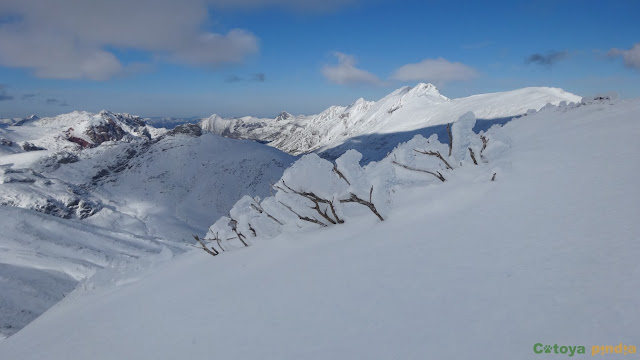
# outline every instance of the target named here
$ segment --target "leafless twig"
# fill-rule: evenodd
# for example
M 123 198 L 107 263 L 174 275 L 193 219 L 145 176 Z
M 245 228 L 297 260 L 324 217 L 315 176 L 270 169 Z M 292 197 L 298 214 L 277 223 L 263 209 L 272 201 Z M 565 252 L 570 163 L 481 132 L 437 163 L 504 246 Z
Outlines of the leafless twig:
M 483 154 L 483 151 L 486 149 L 489 139 L 484 136 L 485 135 L 480 135 L 483 145 L 480 151 L 480 157 L 482 161 L 486 163 L 487 161 Z
M 340 224 L 344 223 L 344 220 L 340 219 L 336 212 L 332 201 L 327 199 L 322 198 L 311 192 L 298 191 L 293 189 L 287 185 L 283 180 L 282 182 L 283 186 L 284 186 L 290 191 L 296 194 L 306 198 L 314 203 L 314 206 L 311 208 L 317 211 L 319 215 L 320 215 L 328 221 L 333 224 Z M 323 212 L 320 207 L 320 203 L 324 204 L 329 207 L 331 211 L 334 218 L 333 219 L 327 215 L 327 209 Z
M 477 165 L 478 165 L 474 152 L 470 146 L 468 149 L 471 157 L 473 161 L 474 164 Z
M 264 213 L 267 217 L 271 219 L 280 225 L 284 225 L 283 223 L 268 213 L 262 208 L 260 204 L 254 203 L 252 203 L 251 206 L 257 211 L 262 214 Z
M 212 247 L 211 249 L 207 248 L 207 247 L 204 243 L 197 235 L 192 235 L 201 246 L 203 250 L 213 256 L 215 256 L 219 254 L 219 253 L 216 249 Z
M 349 185 L 351 185 L 350 183 L 341 171 L 338 169 L 337 164 L 334 163 L 333 168 L 333 172 L 335 173 Z
M 449 151 L 449 158 L 452 154 L 453 136 L 452 133 L 451 128 L 451 124 L 447 124 L 447 130 L 449 142 L 448 141 Z
M 292 208 L 281 201 L 278 201 L 278 202 L 289 210 L 297 216 L 298 216 L 299 219 L 302 220 L 317 224 L 323 227 L 326 227 L 327 225 L 318 220 L 314 218 L 310 218 L 305 216 L 303 216 L 294 211 Z
M 434 156 L 438 157 L 445 165 L 448 169 L 453 170 L 453 169 L 450 165 L 443 157 L 440 153 L 439 151 L 422 151 L 415 149 L 414 150 L 414 151 L 419 153 L 427 155 Z
M 233 232 L 235 233 L 237 237 L 242 243 L 245 247 L 248 247 L 249 246 L 247 242 L 245 242 L 246 237 L 240 232 L 238 230 L 237 226 L 238 222 L 234 219 L 232 218 L 229 224 L 230 224 L 231 227 Z
M 341 203 L 357 203 L 363 205 L 367 207 L 382 221 L 384 221 L 383 217 L 380 215 L 375 206 L 372 202 L 372 198 L 373 186 L 371 186 L 370 193 L 369 201 L 363 200 L 353 193 L 350 193 L 350 198 L 346 199 L 340 200 Z
M 405 168 L 405 169 L 415 171 L 422 172 L 430 174 L 434 176 L 443 182 L 446 180 L 442 174 L 436 171 L 435 173 L 431 171 L 422 169 L 414 168 L 404 164 L 399 163 L 396 161 L 392 161 L 392 164 Z

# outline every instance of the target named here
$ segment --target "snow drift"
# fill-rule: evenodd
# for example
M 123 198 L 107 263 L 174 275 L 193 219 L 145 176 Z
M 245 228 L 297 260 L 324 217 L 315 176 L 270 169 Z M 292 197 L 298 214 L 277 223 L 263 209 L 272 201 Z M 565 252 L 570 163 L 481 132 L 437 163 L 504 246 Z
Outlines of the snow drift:
M 598 102 L 577 107 L 548 108 L 510 122 L 493 135 L 501 140 L 488 164 L 473 165 L 468 152 L 454 155 L 464 157 L 462 166 L 451 164 L 445 183 L 430 175 L 395 167 L 396 175 L 414 180 L 398 183 L 391 195 L 393 203 L 383 222 L 365 212 L 340 225 L 287 231 L 269 239 L 257 239 L 250 248 L 232 249 L 214 258 L 202 251 L 188 252 L 150 272 L 143 272 L 110 286 L 70 296 L 15 335 L 0 343 L 0 357 L 27 359 L 173 359 L 177 358 L 288 359 L 490 358 L 507 359 L 532 357 L 535 343 L 581 345 L 636 344 L 640 265 L 638 188 L 636 184 L 640 169 L 637 159 L 640 100 L 612 104 Z M 432 165 L 443 163 L 431 156 Z

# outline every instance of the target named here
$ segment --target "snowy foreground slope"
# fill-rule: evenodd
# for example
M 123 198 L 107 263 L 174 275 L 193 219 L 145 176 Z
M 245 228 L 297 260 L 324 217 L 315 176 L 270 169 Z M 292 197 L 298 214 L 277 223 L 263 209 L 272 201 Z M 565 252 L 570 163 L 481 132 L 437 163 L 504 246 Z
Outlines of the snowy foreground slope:
M 569 109 L 549 110 L 514 120 L 503 127 L 502 133 L 511 145 L 498 160 L 480 166 L 466 165 L 447 173 L 447 181 L 418 186 L 399 186 L 393 196 L 393 205 L 384 222 L 367 213 L 339 225 L 300 232 L 287 232 L 268 240 L 256 239 L 251 247 L 231 250 L 213 258 L 201 250 L 188 252 L 147 271 L 123 271 L 114 277 L 96 277 L 15 335 L 0 343 L 0 359 L 214 359 L 444 359 L 483 358 L 492 359 L 535 358 L 533 347 L 536 343 L 586 347 L 586 355 L 574 354 L 573 359 L 591 358 L 592 345 L 639 345 L 640 257 L 640 194 L 637 185 L 640 170 L 638 137 L 640 133 L 640 100 L 614 104 L 600 103 Z M 497 172 L 496 181 L 489 181 L 493 172 Z
M 156 256 L 164 250 L 168 254 L 175 252 L 181 253 L 187 249 L 186 245 L 155 238 L 137 236 L 127 232 L 93 226 L 81 221 L 63 219 L 31 210 L 2 206 L 0 210 L 0 227 L 2 231 L 0 245 L 0 339 L 16 332 L 71 292 L 79 282 L 91 276 L 99 269 L 122 267 L 133 262 L 138 262 L 141 257 Z

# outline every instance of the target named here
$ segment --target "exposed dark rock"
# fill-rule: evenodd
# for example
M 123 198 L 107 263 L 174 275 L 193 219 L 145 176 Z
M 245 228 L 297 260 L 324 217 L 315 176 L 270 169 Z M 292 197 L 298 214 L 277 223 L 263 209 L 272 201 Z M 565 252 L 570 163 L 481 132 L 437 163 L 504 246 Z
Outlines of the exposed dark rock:
M 168 136 L 174 136 L 178 134 L 183 134 L 194 137 L 198 137 L 202 135 L 202 130 L 200 126 L 195 124 L 182 124 L 184 125 L 179 125 L 177 126 L 166 134 Z
M 293 118 L 293 115 L 285 111 L 282 111 L 275 119 L 275 121 L 289 120 L 289 119 Z
M 77 198 L 72 198 L 66 205 L 68 209 L 76 215 L 79 219 L 84 219 L 93 215 L 97 212 L 102 208 L 99 204 Z
M 54 158 L 58 164 L 67 164 L 74 163 L 79 161 L 79 157 L 77 155 L 67 152 L 61 152 L 54 154 Z
M 68 141 L 75 143 L 79 145 L 84 149 L 88 148 L 92 148 L 96 146 L 96 145 L 89 142 L 81 138 L 76 137 L 72 135 L 71 134 L 74 129 L 73 128 L 69 128 L 65 133 L 66 136 Z
M 128 133 L 117 124 L 113 119 L 107 118 L 105 123 L 98 125 L 90 127 L 84 132 L 92 141 L 95 146 L 107 141 L 115 141 L 120 140 Z
M 22 145 L 23 150 L 28 152 L 29 151 L 33 151 L 46 150 L 45 148 L 37 146 L 33 144 L 28 142 L 24 142 Z
M 100 180 L 105 177 L 109 175 L 111 173 L 106 169 L 101 169 L 97 174 L 92 177 L 92 182 L 95 184 Z
M 47 214 L 67 219 L 70 219 L 72 216 L 72 211 L 68 208 L 65 207 L 57 201 L 53 199 L 47 199 L 45 204 L 41 204 L 35 205 L 34 210 Z

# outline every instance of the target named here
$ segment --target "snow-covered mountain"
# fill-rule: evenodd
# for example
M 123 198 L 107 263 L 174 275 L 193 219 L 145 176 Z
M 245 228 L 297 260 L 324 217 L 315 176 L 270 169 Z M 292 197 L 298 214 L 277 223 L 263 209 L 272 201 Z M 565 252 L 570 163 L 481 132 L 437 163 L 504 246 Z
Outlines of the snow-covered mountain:
M 275 149 L 253 142 L 224 138 L 208 133 L 203 134 L 197 125 L 181 125 L 170 131 L 153 128 L 135 116 L 104 111 L 97 114 L 75 112 L 50 118 L 39 118 L 0 130 L 0 139 L 4 143 L 0 147 L 0 204 L 36 210 L 65 218 L 77 218 L 105 226 L 114 226 L 143 235 L 157 235 L 184 239 L 190 235 L 184 231 L 196 231 L 205 228 L 210 218 L 224 214 L 237 199 L 247 191 L 263 194 L 268 191 L 268 182 L 278 176 L 294 158 Z M 163 220 L 153 221 L 158 215 Z
M 294 116 L 284 112 L 274 119 L 262 119 L 250 117 L 227 119 L 214 115 L 201 121 L 200 124 L 203 130 L 229 137 L 260 140 L 286 152 L 296 155 L 313 151 L 321 152 L 340 146 L 350 139 L 361 139 L 360 142 L 368 142 L 367 135 L 383 135 L 406 133 L 415 134 L 419 130 L 453 122 L 464 113 L 473 111 L 478 119 L 496 121 L 524 114 L 531 109 L 538 110 L 547 104 L 557 105 L 563 102 L 580 102 L 580 97 L 557 88 L 535 87 L 497 93 L 477 95 L 464 98 L 450 99 L 440 94 L 434 85 L 421 83 L 416 86 L 400 88 L 378 101 L 367 101 L 361 98 L 349 106 L 332 106 L 318 115 L 306 116 Z M 347 149 L 342 146 L 336 157 Z M 396 144 L 407 139 L 394 139 Z
M 579 97 L 553 88 L 529 88 L 503 93 L 479 95 L 461 99 L 446 99 L 430 83 L 399 89 L 377 102 L 359 100 L 348 106 L 333 106 L 320 114 L 311 116 L 296 116 L 283 112 L 274 119 L 258 119 L 251 117 L 229 119 L 213 116 L 194 124 L 181 124 L 170 130 L 151 126 L 147 120 L 129 114 L 76 112 L 45 118 L 32 117 L 6 122 L 0 128 L 0 208 L 4 213 L 7 229 L 13 229 L 0 238 L 0 266 L 5 266 L 8 276 L 0 296 L 0 300 L 10 312 L 26 310 L 26 316 L 8 317 L 0 333 L 11 334 L 65 295 L 67 290 L 53 294 L 50 289 L 60 288 L 69 289 L 97 269 L 116 266 L 131 257 L 135 258 L 156 254 L 166 247 L 172 252 L 181 252 L 193 234 L 203 234 L 214 221 L 226 215 L 243 195 L 265 197 L 273 193 L 271 187 L 296 158 L 279 150 L 294 154 L 311 151 L 324 152 L 325 157 L 336 158 L 351 147 L 363 153 L 365 162 L 382 158 L 401 141 L 407 141 L 416 134 L 442 133 L 444 124 L 454 122 L 465 112 L 474 110 L 479 122 L 499 122 L 551 103 L 579 101 Z M 43 286 L 25 287 L 25 282 L 42 278 Z M 93 246 L 102 237 L 113 239 L 101 246 Z M 20 299 L 35 306 L 19 307 Z
M 161 251 L 163 246 L 181 252 L 193 234 L 203 233 L 214 219 L 224 215 L 241 196 L 247 193 L 263 196 L 269 194 L 269 186 L 295 158 L 288 154 L 253 141 L 235 140 L 203 132 L 197 125 L 181 125 L 170 131 L 153 128 L 135 116 L 104 111 L 97 114 L 78 112 L 47 118 L 31 118 L 0 130 L 0 206 L 3 233 L 0 239 L 0 334 L 11 335 L 60 299 L 80 281 L 103 267 L 114 267 L 133 258 L 152 255 Z
M 79 288 L 20 332 L 0 343 L 0 358 L 15 359 L 209 359 L 214 356 L 232 359 L 401 359 L 420 358 L 453 359 L 476 358 L 506 359 L 536 357 L 543 346 L 563 353 L 549 356 L 584 358 L 622 343 L 637 353 L 639 282 L 640 230 L 637 180 L 639 173 L 640 100 L 612 102 L 603 99 L 576 106 L 549 107 L 483 133 L 489 142 L 468 131 L 475 117 L 465 114 L 453 132 L 452 155 L 447 156 L 447 138 L 414 138 L 385 160 L 360 168 L 353 151 L 336 165 L 349 183 L 315 154 L 299 160 L 283 177 L 278 194 L 294 197 L 297 186 L 342 187 L 393 176 L 401 180 L 388 184 L 390 201 L 382 222 L 362 205 L 363 213 L 338 213 L 345 223 L 322 226 L 312 224 L 301 230 L 294 226 L 273 237 L 247 235 L 248 249 L 231 240 L 223 254 L 213 257 L 199 249 L 157 264 L 153 271 L 125 270 L 92 278 L 90 287 Z M 309 181 L 303 178 L 294 183 L 290 175 L 306 173 Z M 426 150 L 439 151 L 442 158 L 425 154 Z M 439 171 L 445 181 L 423 170 Z

